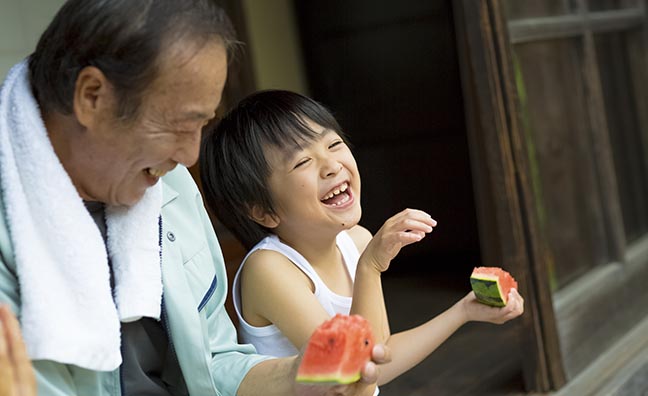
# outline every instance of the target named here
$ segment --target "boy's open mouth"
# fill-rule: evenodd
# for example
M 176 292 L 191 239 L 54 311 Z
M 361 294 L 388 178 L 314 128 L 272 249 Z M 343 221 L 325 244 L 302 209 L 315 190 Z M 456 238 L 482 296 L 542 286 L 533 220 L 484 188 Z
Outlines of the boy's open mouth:
M 348 182 L 345 182 L 340 185 L 334 188 L 323 197 L 320 201 L 328 206 L 340 206 L 348 202 L 351 198 Z

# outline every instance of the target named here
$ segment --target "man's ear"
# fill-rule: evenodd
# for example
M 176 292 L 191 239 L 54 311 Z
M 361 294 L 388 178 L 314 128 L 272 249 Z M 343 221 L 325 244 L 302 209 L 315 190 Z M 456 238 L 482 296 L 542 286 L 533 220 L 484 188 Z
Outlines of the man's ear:
M 75 115 L 79 123 L 89 129 L 97 122 L 105 112 L 106 108 L 112 111 L 111 103 L 114 103 L 112 86 L 108 81 L 102 71 L 93 66 L 89 66 L 82 69 L 78 74 L 75 86 L 73 101 L 73 107 Z
M 250 219 L 263 226 L 270 229 L 276 228 L 280 224 L 280 219 L 275 215 L 269 213 L 258 205 L 254 205 L 249 211 L 249 215 Z

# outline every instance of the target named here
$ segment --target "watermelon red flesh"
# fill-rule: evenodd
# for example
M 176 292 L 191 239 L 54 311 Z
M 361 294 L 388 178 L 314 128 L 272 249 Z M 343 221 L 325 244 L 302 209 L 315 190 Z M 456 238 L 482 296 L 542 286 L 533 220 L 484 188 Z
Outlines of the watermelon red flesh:
M 345 315 L 337 314 L 317 328 L 311 337 L 305 351 L 298 371 L 296 381 L 304 383 L 329 383 L 348 384 L 360 380 L 362 367 L 370 360 L 374 342 L 369 322 L 358 315 Z
M 473 271 L 470 280 L 472 288 L 478 300 L 484 304 L 501 307 L 507 305 L 509 292 L 513 288 L 517 289 L 518 285 L 514 278 L 506 271 L 498 267 L 476 267 Z

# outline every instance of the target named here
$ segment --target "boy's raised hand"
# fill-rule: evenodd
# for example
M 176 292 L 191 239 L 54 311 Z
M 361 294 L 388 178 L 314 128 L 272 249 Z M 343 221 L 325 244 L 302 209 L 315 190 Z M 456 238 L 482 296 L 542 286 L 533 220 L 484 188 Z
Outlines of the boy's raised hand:
M 488 322 L 496 324 L 502 324 L 521 315 L 524 311 L 524 300 L 516 289 L 511 289 L 506 307 L 494 307 L 483 304 L 478 301 L 472 291 L 465 296 L 460 302 L 464 312 L 466 321 L 473 321 Z
M 361 261 L 368 260 L 378 272 L 385 272 L 389 267 L 391 261 L 400 251 L 403 247 L 421 240 L 429 233 L 433 230 L 437 223 L 430 215 L 420 210 L 412 209 L 406 209 L 401 212 L 388 219 L 368 244 L 361 257 Z

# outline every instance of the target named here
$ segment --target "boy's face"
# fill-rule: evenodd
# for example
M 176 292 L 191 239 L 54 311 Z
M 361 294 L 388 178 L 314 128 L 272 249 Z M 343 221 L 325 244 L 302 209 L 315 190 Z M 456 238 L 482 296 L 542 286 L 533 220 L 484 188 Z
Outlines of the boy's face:
M 314 233 L 329 232 L 337 234 L 340 230 L 350 228 L 358 223 L 361 216 L 360 193 L 360 177 L 355 160 L 349 148 L 335 131 L 326 129 L 306 119 L 308 126 L 320 135 L 315 141 L 290 154 L 276 148 L 265 149 L 266 157 L 270 165 L 269 187 L 277 214 L 275 218 L 279 224 L 273 229 L 280 237 L 289 239 L 293 236 L 302 237 Z

